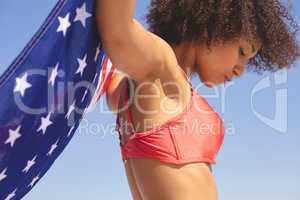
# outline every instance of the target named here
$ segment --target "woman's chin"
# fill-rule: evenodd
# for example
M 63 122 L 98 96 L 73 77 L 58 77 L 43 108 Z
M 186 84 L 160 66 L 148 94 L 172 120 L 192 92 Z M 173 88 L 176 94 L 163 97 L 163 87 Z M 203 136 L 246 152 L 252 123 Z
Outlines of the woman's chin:
M 201 81 L 206 87 L 211 88 L 215 87 L 217 85 L 222 83 L 217 83 L 206 78 L 204 78 L 199 75 L 199 77 Z

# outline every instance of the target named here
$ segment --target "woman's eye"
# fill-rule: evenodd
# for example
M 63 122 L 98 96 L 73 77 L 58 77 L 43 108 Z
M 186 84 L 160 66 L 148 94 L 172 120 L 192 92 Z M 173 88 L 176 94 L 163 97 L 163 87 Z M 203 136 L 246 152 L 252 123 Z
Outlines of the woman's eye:
M 239 51 L 240 55 L 245 56 L 244 49 L 243 48 L 239 48 Z

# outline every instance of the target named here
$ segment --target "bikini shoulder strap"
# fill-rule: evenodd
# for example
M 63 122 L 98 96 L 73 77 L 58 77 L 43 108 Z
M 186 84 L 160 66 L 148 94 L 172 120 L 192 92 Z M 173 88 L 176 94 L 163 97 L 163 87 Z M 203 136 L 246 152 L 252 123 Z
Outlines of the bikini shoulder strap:
M 188 83 L 190 86 L 191 92 L 193 92 L 193 86 L 189 78 L 184 70 L 179 66 L 176 68 L 180 68 L 179 69 L 184 78 Z
M 129 123 L 133 124 L 133 119 L 132 114 L 129 108 L 129 102 L 130 98 L 129 93 L 130 95 L 129 79 L 127 77 L 126 80 L 126 85 L 125 92 L 126 90 L 125 95 L 125 107 L 126 105 L 125 109 L 126 108 L 125 110 L 127 119 L 129 120 Z

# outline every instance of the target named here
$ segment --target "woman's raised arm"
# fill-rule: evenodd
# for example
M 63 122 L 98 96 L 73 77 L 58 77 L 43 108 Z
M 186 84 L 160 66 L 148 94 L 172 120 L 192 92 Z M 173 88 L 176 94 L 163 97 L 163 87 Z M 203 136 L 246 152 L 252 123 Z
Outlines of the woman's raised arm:
M 135 0 L 97 0 L 96 8 L 98 28 L 101 40 L 104 48 L 108 56 L 118 69 L 123 72 L 136 81 L 154 80 L 164 69 L 167 57 L 170 54 L 171 48 L 165 41 L 154 34 L 148 31 L 137 21 L 133 18 L 136 4 Z

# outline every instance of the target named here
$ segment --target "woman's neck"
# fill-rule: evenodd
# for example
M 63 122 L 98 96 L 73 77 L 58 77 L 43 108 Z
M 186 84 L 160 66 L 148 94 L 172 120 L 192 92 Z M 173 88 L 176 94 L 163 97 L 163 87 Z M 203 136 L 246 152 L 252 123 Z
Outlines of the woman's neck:
M 192 44 L 191 42 L 183 42 L 178 45 L 170 45 L 172 48 L 174 52 L 177 59 L 177 61 L 179 65 L 186 73 L 194 69 L 196 58 L 196 53 L 195 48 Z

